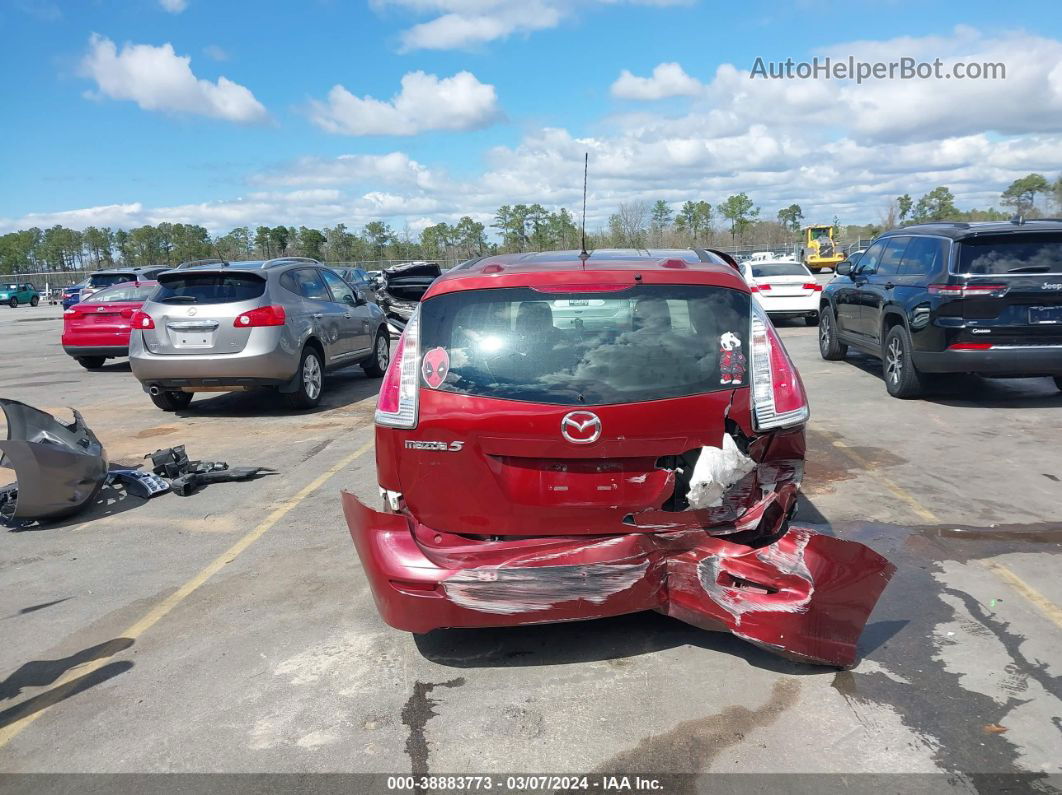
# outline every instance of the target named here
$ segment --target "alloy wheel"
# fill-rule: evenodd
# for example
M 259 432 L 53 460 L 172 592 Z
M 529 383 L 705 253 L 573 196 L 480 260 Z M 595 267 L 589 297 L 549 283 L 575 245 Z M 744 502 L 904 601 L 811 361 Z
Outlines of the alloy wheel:
M 387 338 L 383 334 L 377 336 L 376 347 L 376 357 L 378 366 L 382 370 L 386 370 L 389 363 L 389 343 Z
M 321 391 L 322 383 L 322 377 L 320 363 L 315 355 L 310 355 L 305 358 L 303 369 L 303 384 L 306 395 L 309 399 L 313 400 L 317 398 Z
M 819 338 L 820 350 L 824 352 L 828 350 L 830 343 L 831 330 L 829 315 L 824 312 L 820 315 L 819 326 Z
M 904 356 L 903 346 L 898 338 L 894 337 L 889 343 L 886 353 L 886 361 L 885 366 L 887 378 L 895 385 L 898 385 L 902 377 L 904 364 L 903 360 Z

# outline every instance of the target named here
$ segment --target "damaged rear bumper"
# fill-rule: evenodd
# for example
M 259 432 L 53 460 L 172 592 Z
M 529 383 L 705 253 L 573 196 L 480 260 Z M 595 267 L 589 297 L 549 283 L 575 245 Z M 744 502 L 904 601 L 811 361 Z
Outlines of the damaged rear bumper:
M 693 529 L 651 533 L 480 541 L 438 534 L 401 514 L 376 512 L 345 491 L 342 496 L 345 516 L 381 616 L 394 628 L 420 633 L 435 629 L 508 626 L 607 617 L 653 609 L 707 630 L 726 631 L 776 653 L 800 660 L 845 667 L 855 663 L 857 639 L 895 567 L 866 546 L 793 527 L 774 543 L 757 549 Z

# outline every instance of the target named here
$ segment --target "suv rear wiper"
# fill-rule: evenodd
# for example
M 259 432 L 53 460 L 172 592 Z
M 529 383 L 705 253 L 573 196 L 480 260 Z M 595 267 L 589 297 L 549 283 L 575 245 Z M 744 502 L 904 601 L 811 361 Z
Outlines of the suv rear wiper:
M 1007 273 L 1023 273 L 1046 272 L 1050 270 L 1050 266 L 1046 265 L 1027 265 L 1008 269 Z
M 160 299 L 161 302 L 174 302 L 197 303 L 197 297 L 190 295 L 173 295 L 175 296 L 170 296 Z

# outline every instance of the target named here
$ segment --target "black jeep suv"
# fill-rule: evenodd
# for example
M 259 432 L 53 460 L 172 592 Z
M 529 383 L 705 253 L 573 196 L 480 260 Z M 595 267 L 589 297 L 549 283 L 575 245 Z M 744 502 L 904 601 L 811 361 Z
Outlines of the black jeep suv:
M 824 360 L 843 359 L 849 346 L 883 359 L 886 389 L 894 397 L 907 398 L 921 394 L 928 373 L 971 373 L 992 377 L 1051 376 L 1062 390 L 1062 219 L 1015 220 L 1009 223 L 936 223 L 908 226 L 883 233 L 866 251 L 855 265 L 840 263 L 836 276 L 823 290 L 820 310 L 819 347 Z

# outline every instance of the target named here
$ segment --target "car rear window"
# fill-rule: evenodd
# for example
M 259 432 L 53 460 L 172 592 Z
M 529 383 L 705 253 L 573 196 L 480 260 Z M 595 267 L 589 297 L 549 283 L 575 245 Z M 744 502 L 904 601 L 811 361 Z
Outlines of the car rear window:
M 762 278 L 776 276 L 811 276 L 810 272 L 798 263 L 767 263 L 763 264 L 750 264 L 753 278 Z
M 85 299 L 84 303 L 132 302 L 145 300 L 154 292 L 157 286 L 154 282 L 149 284 L 123 284 L 101 290 Z
M 726 288 L 688 285 L 641 285 L 618 292 L 545 293 L 525 288 L 504 288 L 448 293 L 429 300 L 421 308 L 421 350 L 429 364 L 449 360 L 445 379 L 433 388 L 455 393 L 560 405 L 596 405 L 639 402 L 718 391 L 747 383 L 748 331 L 750 323 L 750 295 Z
M 265 288 L 265 280 L 253 274 L 227 273 L 218 273 L 176 273 L 161 276 L 158 291 L 152 298 L 153 301 L 163 303 L 185 303 L 214 304 L 243 302 L 255 299 L 263 295 Z
M 961 241 L 957 267 L 959 273 L 1001 275 L 1011 273 L 1062 273 L 1062 233 L 1031 233 L 1026 235 L 1007 235 L 982 237 Z

